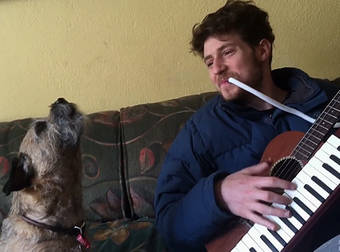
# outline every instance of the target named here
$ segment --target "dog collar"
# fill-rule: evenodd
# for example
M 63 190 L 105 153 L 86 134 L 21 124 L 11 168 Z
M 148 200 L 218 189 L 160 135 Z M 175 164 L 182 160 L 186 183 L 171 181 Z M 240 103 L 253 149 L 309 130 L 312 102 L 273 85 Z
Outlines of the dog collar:
M 38 227 L 42 228 L 58 233 L 65 234 L 73 236 L 76 236 L 77 241 L 83 246 L 86 248 L 90 248 L 90 243 L 83 235 L 83 230 L 85 226 L 85 222 L 83 221 L 80 227 L 75 225 L 75 226 L 71 228 L 67 228 L 63 227 L 60 225 L 56 225 L 54 226 L 39 222 L 28 217 L 24 215 L 21 215 L 22 219 L 28 223 Z

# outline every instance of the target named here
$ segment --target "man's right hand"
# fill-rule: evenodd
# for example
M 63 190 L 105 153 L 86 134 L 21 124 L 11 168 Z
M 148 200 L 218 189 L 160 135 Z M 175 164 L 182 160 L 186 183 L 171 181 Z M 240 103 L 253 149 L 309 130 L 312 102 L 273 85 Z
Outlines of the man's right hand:
M 264 215 L 270 215 L 287 218 L 291 216 L 289 210 L 274 207 L 270 204 L 275 203 L 286 205 L 291 204 L 291 199 L 273 191 L 273 189 L 288 190 L 295 190 L 297 186 L 293 183 L 279 178 L 269 176 L 270 165 L 266 162 L 264 162 L 244 169 L 238 172 L 232 174 L 219 181 L 215 185 L 215 194 L 219 205 L 234 214 L 241 217 L 262 225 L 272 230 L 276 230 L 279 228 L 277 224 L 264 217 Z

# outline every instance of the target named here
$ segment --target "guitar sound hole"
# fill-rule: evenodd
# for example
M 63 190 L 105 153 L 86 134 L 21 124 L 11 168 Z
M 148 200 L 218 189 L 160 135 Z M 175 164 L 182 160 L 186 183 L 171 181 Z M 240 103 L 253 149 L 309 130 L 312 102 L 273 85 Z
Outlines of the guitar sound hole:
M 302 162 L 293 157 L 284 157 L 278 161 L 274 164 L 271 171 L 271 175 L 277 177 L 290 181 L 293 180 L 298 173 L 302 168 L 303 167 Z

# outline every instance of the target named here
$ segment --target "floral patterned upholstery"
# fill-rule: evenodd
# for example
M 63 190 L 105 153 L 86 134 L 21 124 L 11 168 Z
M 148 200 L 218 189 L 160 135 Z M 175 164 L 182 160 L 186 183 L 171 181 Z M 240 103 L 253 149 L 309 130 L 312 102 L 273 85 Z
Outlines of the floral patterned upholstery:
M 113 220 L 125 217 L 124 208 L 124 202 L 125 198 L 123 194 L 122 185 L 120 154 L 120 115 L 118 111 L 107 111 L 88 115 L 86 125 L 85 132 L 81 141 L 83 172 L 83 192 L 84 206 L 87 219 L 94 221 L 98 220 L 100 221 Z
M 127 220 L 121 219 L 113 221 L 102 223 L 97 222 L 89 224 L 87 230 L 87 237 L 92 243 L 91 245 L 94 251 L 105 251 L 109 252 L 114 251 L 124 252 L 141 251 L 150 252 L 154 251 L 165 252 L 166 250 L 160 236 L 154 227 L 154 219 L 142 218 L 137 220 Z
M 157 103 L 139 105 L 123 108 L 119 111 L 109 111 L 99 112 L 87 115 L 85 131 L 81 141 L 83 169 L 83 200 L 87 225 L 86 234 L 92 244 L 92 251 L 165 251 L 162 241 L 154 227 L 154 211 L 153 207 L 154 191 L 163 160 L 169 147 L 180 129 L 188 118 L 208 100 L 216 94 L 212 92 L 199 95 L 194 95 Z M 0 122 L 0 186 L 1 190 L 7 180 L 9 173 L 11 159 L 17 155 L 20 144 L 33 119 L 29 118 L 10 122 Z M 4 193 L 0 192 L 0 226 L 10 207 L 10 196 L 6 197 Z
M 122 109 L 121 112 L 121 130 L 123 138 L 122 145 L 125 180 L 127 188 L 129 205 L 130 203 L 131 216 L 138 217 L 154 217 L 153 200 L 154 202 L 154 191 L 156 186 L 157 178 L 160 172 L 161 166 L 169 147 L 179 131 L 189 117 L 209 99 L 216 93 L 206 93 L 201 95 L 195 95 L 158 103 L 139 105 Z
M 215 91 L 156 103 L 139 105 L 123 108 L 119 111 L 105 111 L 87 115 L 86 129 L 81 141 L 83 169 L 83 199 L 87 226 L 86 235 L 92 244 L 92 251 L 166 251 L 162 241 L 154 226 L 154 210 L 153 205 L 156 182 L 167 151 L 175 137 L 188 118 L 212 97 L 216 95 Z M 16 156 L 22 139 L 33 120 L 29 118 L 10 122 L 0 123 L 0 189 L 4 185 L 8 177 L 11 159 Z M 10 198 L 0 191 L 0 226 L 10 207 Z M 332 82 L 340 86 L 340 77 Z

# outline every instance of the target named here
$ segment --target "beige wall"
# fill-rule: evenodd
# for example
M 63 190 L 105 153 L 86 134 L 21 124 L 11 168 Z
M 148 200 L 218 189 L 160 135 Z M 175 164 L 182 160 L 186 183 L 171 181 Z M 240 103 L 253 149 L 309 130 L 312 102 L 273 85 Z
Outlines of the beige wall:
M 223 4 L 225 0 L 30 0 L 0 0 L 0 121 L 10 120 L 27 117 L 37 117 L 46 115 L 49 104 L 59 96 L 76 102 L 85 113 L 115 109 L 140 103 L 153 102 L 201 92 L 213 90 L 200 59 L 188 53 L 192 25 Z M 311 75 L 330 79 L 340 76 L 340 0 L 256 0 L 257 4 L 269 11 L 276 38 L 273 67 L 288 66 L 296 66 L 302 68 Z

